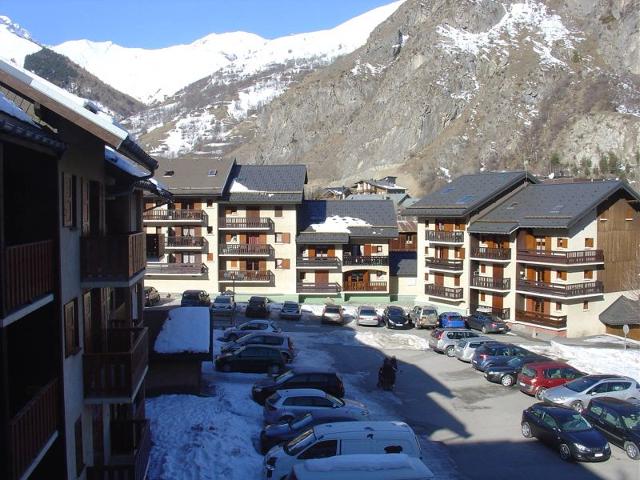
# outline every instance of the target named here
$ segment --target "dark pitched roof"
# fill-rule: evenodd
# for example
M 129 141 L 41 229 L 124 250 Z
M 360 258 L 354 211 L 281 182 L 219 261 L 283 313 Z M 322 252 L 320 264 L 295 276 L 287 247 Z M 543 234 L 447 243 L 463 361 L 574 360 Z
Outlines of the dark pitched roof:
M 417 274 L 417 256 L 416 252 L 391 252 L 389 257 L 390 273 L 392 276 L 405 277 L 415 277 Z
M 398 227 L 400 232 L 412 233 L 417 232 L 417 221 L 412 219 L 400 219 L 397 221 Z
M 535 178 L 523 171 L 512 171 L 508 172 L 493 172 L 464 175 L 457 178 L 439 190 L 428 195 L 406 208 L 402 214 L 411 215 L 437 217 L 464 217 L 487 204 L 497 196 L 526 181 L 537 182 Z
M 334 233 L 312 232 L 302 232 L 296 237 L 296 242 L 300 244 L 345 244 L 349 242 L 349 234 L 345 233 Z
M 598 182 L 585 182 L 565 184 L 537 184 L 529 185 L 501 203 L 495 208 L 468 226 L 471 233 L 488 233 L 507 234 L 518 228 L 570 228 L 574 225 L 586 214 L 595 208 L 602 202 L 619 190 L 623 190 L 640 201 L 640 196 L 629 187 L 625 182 L 617 181 L 602 181 Z
M 266 203 L 270 204 L 287 203 L 301 203 L 304 197 L 304 186 L 307 182 L 306 165 L 234 165 L 225 190 L 225 201 L 232 203 Z
M 621 296 L 599 315 L 599 319 L 603 324 L 613 326 L 621 326 L 625 324 L 636 325 L 640 325 L 640 300 L 632 300 L 625 296 Z
M 204 158 L 190 158 L 186 157 L 178 159 L 159 159 L 159 167 L 156 172 L 155 179 L 165 185 L 173 195 L 178 196 L 221 196 L 228 181 L 232 168 L 235 164 L 235 160 Z

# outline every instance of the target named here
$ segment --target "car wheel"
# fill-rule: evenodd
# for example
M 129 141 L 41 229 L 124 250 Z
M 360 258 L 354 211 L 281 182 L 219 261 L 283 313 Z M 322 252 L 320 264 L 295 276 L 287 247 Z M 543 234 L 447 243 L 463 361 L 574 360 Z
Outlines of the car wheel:
M 230 364 L 226 363 L 228 364 L 224 364 L 221 368 L 222 371 L 228 373 L 229 371 L 230 373 L 232 369 Z
M 501 379 L 501 384 L 505 387 L 511 387 L 514 383 L 514 379 L 512 375 L 504 375 Z
M 546 390 L 547 389 L 543 387 L 539 387 L 535 394 L 535 398 L 540 401 L 543 401 L 543 395 Z
M 445 350 L 445 354 L 449 357 L 454 357 L 455 355 L 455 353 L 454 346 L 447 346 Z
M 482 329 L 481 330 L 483 334 L 487 334 L 487 330 L 486 326 L 482 326 Z
M 572 456 L 570 448 L 567 444 L 563 443 L 562 443 L 559 448 L 560 458 L 565 461 L 570 461 L 572 460 Z
M 575 401 L 571 403 L 571 408 L 572 408 L 581 414 L 584 409 L 584 406 L 582 402 L 583 401 Z
M 532 433 L 530 424 L 527 422 L 523 422 L 521 425 L 521 429 L 522 435 L 526 438 L 530 438 L 532 437 Z
M 277 374 L 279 373 L 281 369 L 279 365 L 271 365 L 270 367 L 269 365 L 268 372 L 271 374 Z
M 627 453 L 628 457 L 634 460 L 639 460 L 640 458 L 640 451 L 638 447 L 635 443 L 631 442 L 625 442 L 624 447 L 625 452 Z

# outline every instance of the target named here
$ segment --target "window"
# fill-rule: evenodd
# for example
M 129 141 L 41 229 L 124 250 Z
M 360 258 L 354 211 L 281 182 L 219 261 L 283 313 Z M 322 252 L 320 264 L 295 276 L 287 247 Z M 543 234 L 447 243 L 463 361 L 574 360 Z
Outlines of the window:
M 64 305 L 65 344 L 65 356 L 68 357 L 74 355 L 80 351 L 80 346 L 79 325 L 77 311 L 77 300 L 75 299 Z
M 228 206 L 226 207 L 225 208 L 225 215 L 236 215 L 237 213 L 237 207 L 233 206 Z
M 631 385 L 631 383 L 627 382 L 610 382 L 609 385 L 608 391 L 610 392 L 623 391 L 628 389 Z
M 588 270 L 584 271 L 584 279 L 592 279 L 594 278 L 593 273 L 595 273 L 591 270 Z
M 589 303 L 588 301 L 584 301 L 583 304 L 583 311 L 585 311 L 589 310 Z
M 207 234 L 213 234 L 213 226 L 207 226 Z
M 381 245 L 377 245 L 373 247 L 375 247 L 375 252 L 378 253 L 382 253 L 383 251 L 383 246 Z
M 275 243 L 281 243 L 286 244 L 290 243 L 290 233 L 275 232 Z
M 591 403 L 589 407 L 589 412 L 595 415 L 595 416 L 599 416 L 602 414 L 603 410 L 603 409 L 601 406 Z
M 603 416 L 602 417 L 602 421 L 614 427 L 620 428 L 622 425 L 620 420 L 618 416 L 611 412 L 607 411 L 605 411 Z
M 215 203 L 211 200 L 207 200 L 206 203 L 206 207 L 213 207 L 213 203 Z
M 337 440 L 327 440 L 318 442 L 310 447 L 297 457 L 300 459 L 325 458 L 336 456 L 337 452 Z
M 568 244 L 568 239 L 564 238 L 557 238 L 557 247 L 560 248 L 567 248 Z
M 557 427 L 557 423 L 554 418 L 549 415 L 545 413 L 542 420 L 544 425 L 552 429 Z
M 276 265 L 276 269 L 280 269 L 285 270 L 290 269 L 290 259 L 281 259 L 279 258 L 275 260 Z
M 279 206 L 275 206 L 277 207 L 274 207 L 274 217 L 282 217 L 283 215 L 283 207 Z
M 460 287 L 460 276 L 458 275 L 456 276 L 454 276 L 454 286 L 458 287 L 459 285 Z
M 482 264 L 480 266 L 480 273 L 486 273 L 486 265 Z
M 555 310 L 557 311 L 561 311 L 562 309 L 562 304 L 559 302 L 555 302 Z
M 62 185 L 63 216 L 63 227 L 76 227 L 76 176 L 68 174 L 63 174 Z
M 484 292 L 480 292 L 480 301 L 484 302 L 486 300 L 486 296 Z
M 210 169 L 208 172 L 208 177 L 213 177 L 217 175 L 217 170 L 215 169 Z
M 304 281 L 306 278 L 306 274 L 305 272 L 301 272 L 299 277 L 301 281 Z
M 82 426 L 82 415 L 80 415 L 74 424 L 75 446 L 76 474 L 77 477 L 79 477 L 83 470 L 85 465 L 84 462 L 83 437 Z
M 588 248 L 593 248 L 594 246 L 594 239 L 592 238 L 585 238 L 585 247 Z
M 567 272 L 565 271 L 557 271 L 556 274 L 556 278 L 559 280 L 567 281 Z
M 425 281 L 428 281 L 429 279 L 429 273 L 425 273 Z
M 384 448 L 385 453 L 390 454 L 398 453 L 402 453 L 403 449 L 402 446 L 398 445 L 389 445 Z

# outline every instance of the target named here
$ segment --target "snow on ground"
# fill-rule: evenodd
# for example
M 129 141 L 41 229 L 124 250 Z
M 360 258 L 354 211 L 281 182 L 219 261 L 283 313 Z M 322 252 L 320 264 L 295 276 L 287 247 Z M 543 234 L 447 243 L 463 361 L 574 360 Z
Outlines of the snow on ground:
M 311 224 L 310 227 L 316 232 L 343 233 L 350 233 L 349 227 L 365 227 L 372 226 L 363 219 L 351 217 L 343 217 L 336 215 L 328 217 L 321 223 Z
M 11 19 L 5 16 L 0 16 L 0 55 L 8 60 L 12 61 L 21 68 L 24 64 L 24 60 L 27 55 L 40 51 L 42 47 L 33 41 L 30 34 L 17 23 L 13 23 Z
M 179 307 L 169 311 L 169 315 L 163 326 L 162 330 L 159 334 L 154 345 L 154 350 L 158 353 L 164 353 L 168 354 L 185 352 L 204 353 L 209 352 L 210 340 L 210 320 L 209 309 L 206 307 Z
M 238 92 L 238 99 L 231 102 L 227 107 L 228 112 L 230 116 L 239 121 L 247 117 L 250 111 L 256 110 L 269 103 L 275 98 L 283 94 L 286 89 L 286 83 L 279 82 L 277 79 L 269 79 L 269 80 L 258 83 Z
M 381 329 L 373 331 L 358 331 L 348 328 L 330 331 L 320 334 L 298 333 L 288 332 L 287 335 L 291 336 L 295 343 L 308 343 L 321 345 L 326 344 L 330 345 L 335 344 L 347 346 L 367 346 L 382 350 L 404 349 L 405 350 L 429 350 L 428 340 L 413 334 L 403 333 L 396 333 Z

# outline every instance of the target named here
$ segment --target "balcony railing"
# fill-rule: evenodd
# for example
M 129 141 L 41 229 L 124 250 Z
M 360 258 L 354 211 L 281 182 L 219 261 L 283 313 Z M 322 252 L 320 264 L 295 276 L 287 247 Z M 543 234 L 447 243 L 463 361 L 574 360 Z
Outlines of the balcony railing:
M 510 260 L 511 254 L 511 249 L 507 248 L 499 248 L 479 247 L 475 247 L 471 249 L 471 257 L 478 258 L 493 260 L 501 260 L 505 261 Z
M 148 363 L 148 336 L 146 328 L 114 328 L 103 330 L 103 351 L 98 353 L 85 353 L 83 357 L 84 367 L 84 390 L 86 399 L 132 398 L 145 373 Z
M 185 209 L 155 209 L 143 213 L 143 220 L 148 223 L 163 223 L 161 224 L 173 223 L 204 224 L 208 223 L 208 215 L 203 210 Z
M 447 259 L 431 257 L 427 257 L 425 260 L 425 265 L 432 268 L 437 269 L 452 271 L 459 271 L 463 270 L 463 261 L 456 259 Z
M 36 299 L 53 291 L 54 281 L 53 240 L 44 241 L 7 247 L 0 252 L 2 256 L 0 263 L 0 318 L 22 306 L 30 303 Z
M 302 256 L 297 258 L 297 264 L 296 262 L 298 268 L 339 268 L 341 263 L 339 257 L 312 257 Z
M 205 237 L 183 236 L 168 236 L 166 240 L 166 248 L 169 249 L 193 250 L 200 251 L 206 251 L 208 246 L 208 242 Z
M 435 296 L 448 299 L 458 300 L 463 298 L 463 289 L 456 287 L 446 287 L 441 285 L 429 284 L 425 284 L 425 293 L 428 295 Z
M 604 263 L 604 255 L 603 250 L 562 251 L 531 250 L 518 250 L 517 255 L 518 260 L 544 263 L 563 264 L 571 265 L 575 264 L 596 263 Z
M 567 316 L 556 316 L 530 311 L 516 310 L 516 321 L 524 322 L 545 327 L 549 327 L 559 329 L 567 328 Z
M 146 262 L 146 237 L 144 232 L 136 232 L 138 233 L 121 234 L 81 238 L 81 276 L 83 281 L 126 281 L 145 268 Z
M 464 232 L 460 231 L 446 231 L 426 230 L 426 240 L 433 242 L 456 243 L 464 243 Z
M 510 317 L 510 308 L 499 308 L 487 306 L 471 305 L 471 309 L 470 309 L 472 313 L 489 313 L 498 317 L 504 320 L 508 320 Z
M 297 284 L 297 293 L 308 294 L 336 294 L 340 293 L 341 289 L 340 285 L 337 283 L 306 283 L 302 282 Z
M 502 290 L 510 290 L 510 278 L 497 278 L 474 275 L 471 279 L 471 286 L 476 287 L 489 289 Z
M 151 447 L 151 437 L 149 420 L 132 420 L 130 421 L 111 421 L 111 437 L 112 455 L 114 456 L 112 464 L 91 466 L 87 470 L 87 480 L 144 480 L 148 465 Z
M 517 289 L 526 292 L 537 294 L 566 297 L 566 298 L 602 294 L 604 290 L 602 282 L 598 281 L 573 284 L 565 284 L 551 283 L 528 280 L 519 280 L 517 284 Z
M 373 292 L 380 291 L 387 292 L 387 282 L 385 281 L 354 282 L 345 281 L 347 282 L 343 282 L 343 291 Z
M 219 247 L 219 255 L 238 256 L 271 256 L 273 253 L 273 249 L 271 245 L 261 244 L 221 244 Z
M 389 262 L 389 256 L 367 256 L 349 255 L 345 254 L 343 257 L 343 265 L 350 266 L 357 266 L 361 265 L 366 266 L 388 266 Z
M 275 276 L 271 271 L 243 270 L 225 270 L 219 272 L 219 281 L 231 282 L 233 281 L 241 283 L 244 282 L 271 282 Z
M 202 263 L 168 263 L 164 264 L 148 264 L 145 273 L 148 276 L 160 276 L 164 275 L 169 276 L 177 276 L 181 275 L 190 276 L 206 276 L 208 273 L 208 267 Z
M 41 389 L 9 422 L 9 443 L 8 447 L 10 467 L 10 480 L 16 480 L 20 478 L 36 458 L 58 428 L 58 406 L 59 402 L 58 395 L 58 380 L 54 379 Z
M 269 217 L 221 217 L 219 220 L 219 229 L 232 230 L 269 230 L 273 227 L 273 222 Z
M 389 251 L 395 252 L 412 251 L 417 251 L 417 242 L 406 243 L 406 239 L 400 238 L 398 239 L 393 239 L 389 241 Z

